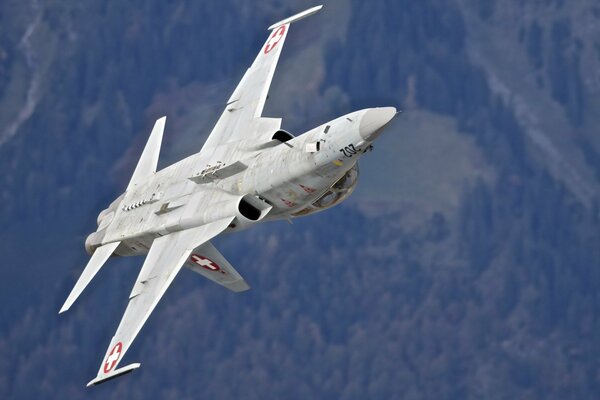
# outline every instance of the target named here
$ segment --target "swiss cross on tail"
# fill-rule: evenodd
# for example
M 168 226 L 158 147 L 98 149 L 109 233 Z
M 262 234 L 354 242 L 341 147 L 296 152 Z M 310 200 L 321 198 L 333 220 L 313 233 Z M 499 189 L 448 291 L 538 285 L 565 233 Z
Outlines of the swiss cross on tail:
M 223 272 L 218 264 L 207 258 L 196 254 L 192 254 L 190 258 L 192 262 L 210 271 L 216 272 L 219 271 Z
M 265 46 L 264 51 L 265 54 L 269 53 L 272 49 L 276 47 L 280 40 L 284 37 L 286 29 L 286 25 L 283 25 L 278 28 L 274 30 L 267 43 Z

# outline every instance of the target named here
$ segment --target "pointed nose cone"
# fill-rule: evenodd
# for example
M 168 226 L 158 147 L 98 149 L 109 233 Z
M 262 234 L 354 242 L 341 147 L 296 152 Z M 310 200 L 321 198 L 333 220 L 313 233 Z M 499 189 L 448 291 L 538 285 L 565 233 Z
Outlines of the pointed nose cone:
M 366 111 L 361 118 L 359 128 L 360 137 L 368 141 L 374 141 L 379 135 L 383 127 L 390 122 L 397 112 L 395 107 L 383 107 L 381 108 L 371 108 Z

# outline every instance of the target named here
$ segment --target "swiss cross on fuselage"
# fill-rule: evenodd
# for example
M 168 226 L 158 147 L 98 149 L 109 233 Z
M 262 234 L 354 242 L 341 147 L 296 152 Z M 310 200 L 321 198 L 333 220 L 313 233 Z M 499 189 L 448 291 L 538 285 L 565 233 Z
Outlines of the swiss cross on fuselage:
M 265 54 L 269 53 L 279 42 L 283 37 L 285 33 L 286 29 L 286 25 L 282 25 L 273 32 L 266 45 L 264 51 Z

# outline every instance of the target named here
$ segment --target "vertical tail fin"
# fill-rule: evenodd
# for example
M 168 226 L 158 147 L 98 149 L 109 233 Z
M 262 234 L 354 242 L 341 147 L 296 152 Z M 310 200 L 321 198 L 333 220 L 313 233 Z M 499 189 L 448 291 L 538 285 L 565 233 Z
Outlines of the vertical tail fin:
M 209 240 L 203 244 L 195 248 L 192 252 L 192 256 L 188 259 L 184 265 L 193 271 L 221 285 L 234 292 L 242 292 L 250 289 L 250 287 L 244 279 L 216 248 Z

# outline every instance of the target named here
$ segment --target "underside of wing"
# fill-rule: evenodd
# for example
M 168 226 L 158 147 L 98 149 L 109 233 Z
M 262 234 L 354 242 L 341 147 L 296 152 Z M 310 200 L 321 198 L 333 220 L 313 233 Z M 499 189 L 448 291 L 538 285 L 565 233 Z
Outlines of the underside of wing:
M 195 228 L 173 233 L 157 239 L 153 243 L 130 295 L 129 303 L 115 334 L 112 339 L 99 370 L 96 378 L 88 383 L 88 386 L 99 384 L 137 368 L 140 364 L 134 364 L 118 369 L 116 368 L 147 319 L 168 287 L 188 258 L 193 249 L 206 242 L 226 229 L 234 217 L 223 219 Z
M 203 147 L 201 152 L 208 152 L 220 145 L 244 139 L 252 139 L 254 135 L 261 133 L 267 125 L 274 132 L 280 128 L 280 119 L 262 118 L 261 116 L 275 69 L 290 27 L 291 23 L 315 13 L 323 7 L 317 6 L 276 23 L 269 28 L 270 34 L 250 68 L 248 69 L 228 101 L 225 109 Z

